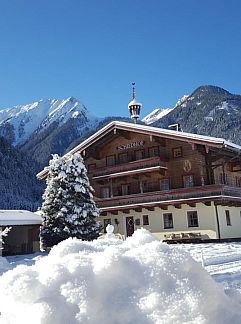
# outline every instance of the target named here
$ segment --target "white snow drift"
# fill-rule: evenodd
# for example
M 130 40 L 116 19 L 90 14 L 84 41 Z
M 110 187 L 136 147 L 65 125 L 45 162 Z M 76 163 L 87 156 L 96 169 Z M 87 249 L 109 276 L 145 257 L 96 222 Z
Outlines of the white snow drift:
M 165 324 L 182 323 L 194 324 L 215 323 L 223 324 L 230 323 L 235 324 L 241 323 L 241 310 L 239 305 L 224 293 L 222 287 L 215 283 L 199 263 L 195 262 L 189 254 L 175 247 L 169 246 L 157 240 L 146 230 L 137 230 L 132 237 L 123 242 L 115 239 L 105 239 L 92 242 L 85 242 L 75 239 L 69 239 L 54 247 L 48 256 L 41 258 L 32 266 L 21 265 L 12 270 L 5 273 L 0 277 L 0 323 L 7 323 L 55 324 L 76 323 L 104 324 L 133 323 L 144 324 L 159 323 Z

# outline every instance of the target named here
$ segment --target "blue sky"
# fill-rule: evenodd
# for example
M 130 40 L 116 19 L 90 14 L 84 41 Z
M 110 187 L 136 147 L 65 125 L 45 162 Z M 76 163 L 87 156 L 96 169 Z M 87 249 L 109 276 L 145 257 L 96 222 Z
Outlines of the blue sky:
M 91 112 L 99 116 L 113 115 L 118 116 L 128 116 L 127 105 L 131 98 L 131 82 L 135 81 L 137 86 L 137 99 L 143 103 L 142 117 L 157 107 L 172 107 L 181 96 L 191 93 L 198 85 L 210 84 L 220 86 L 234 93 L 241 94 L 241 16 L 241 0 L 110 0 L 1 0 L 0 5 L 0 107 L 4 108 L 19 104 L 29 103 L 44 98 L 62 98 L 73 96 L 81 100 Z

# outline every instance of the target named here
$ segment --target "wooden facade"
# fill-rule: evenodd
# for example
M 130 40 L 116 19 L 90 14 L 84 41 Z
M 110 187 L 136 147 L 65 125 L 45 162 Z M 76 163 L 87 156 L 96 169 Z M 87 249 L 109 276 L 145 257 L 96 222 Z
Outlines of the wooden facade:
M 136 228 L 145 227 L 162 239 L 193 239 L 216 239 L 241 238 L 241 161 L 240 157 L 241 147 L 220 139 L 145 126 L 119 122 L 112 122 L 71 151 L 79 152 L 83 155 L 91 183 L 95 191 L 95 200 L 101 211 L 101 219 L 104 227 L 110 222 L 115 226 L 117 231 L 126 236 L 131 235 Z M 232 225 L 228 225 L 228 215 L 239 223 L 239 228 L 232 231 Z M 220 228 L 223 221 L 219 219 L 221 214 L 226 221 L 227 231 Z M 205 220 L 200 218 L 201 214 L 205 215 Z M 167 227 L 168 219 L 172 226 Z M 43 171 L 40 176 L 44 176 Z

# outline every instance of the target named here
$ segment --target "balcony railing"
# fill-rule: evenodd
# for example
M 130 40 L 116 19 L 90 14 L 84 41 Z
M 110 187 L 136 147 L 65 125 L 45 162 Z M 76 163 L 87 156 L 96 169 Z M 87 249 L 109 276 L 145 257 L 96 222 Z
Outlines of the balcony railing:
M 136 170 L 144 169 L 154 167 L 160 166 L 161 167 L 166 168 L 166 163 L 159 157 L 150 157 L 152 158 L 148 158 L 134 161 L 121 164 L 113 166 L 108 166 L 89 171 L 89 173 L 92 179 L 98 177 L 111 175 L 117 173 Z
M 195 198 L 206 198 L 210 197 L 227 196 L 231 197 L 240 198 L 241 202 L 241 188 L 237 187 L 233 187 L 216 185 L 212 185 L 208 186 L 196 187 L 188 188 L 184 188 L 166 191 L 159 191 L 150 193 L 130 195 L 126 196 L 121 196 L 110 198 L 101 199 L 96 197 L 97 206 L 101 208 L 108 207 L 120 206 L 137 204 L 161 202 L 168 201 Z

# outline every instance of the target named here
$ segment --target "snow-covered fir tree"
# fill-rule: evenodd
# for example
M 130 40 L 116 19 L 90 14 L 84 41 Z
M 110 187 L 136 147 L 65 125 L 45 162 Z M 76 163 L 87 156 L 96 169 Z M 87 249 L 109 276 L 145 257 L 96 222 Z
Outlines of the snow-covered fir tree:
M 7 227 L 3 230 L 4 231 L 0 230 L 0 247 L 1 251 L 3 249 L 2 244 L 4 244 L 4 240 L 3 238 L 7 236 L 8 236 L 8 234 L 10 231 L 12 227 Z
M 56 153 L 50 161 L 48 169 L 47 187 L 43 195 L 44 201 L 41 210 L 44 219 L 41 228 L 41 241 L 44 246 L 50 247 L 69 237 L 76 237 L 83 240 L 92 240 L 98 237 L 100 229 L 100 224 L 96 222 L 96 217 L 100 214 L 93 199 L 93 189 L 90 185 L 86 169 L 84 165 L 83 160 L 80 154 L 77 153 L 60 158 Z

